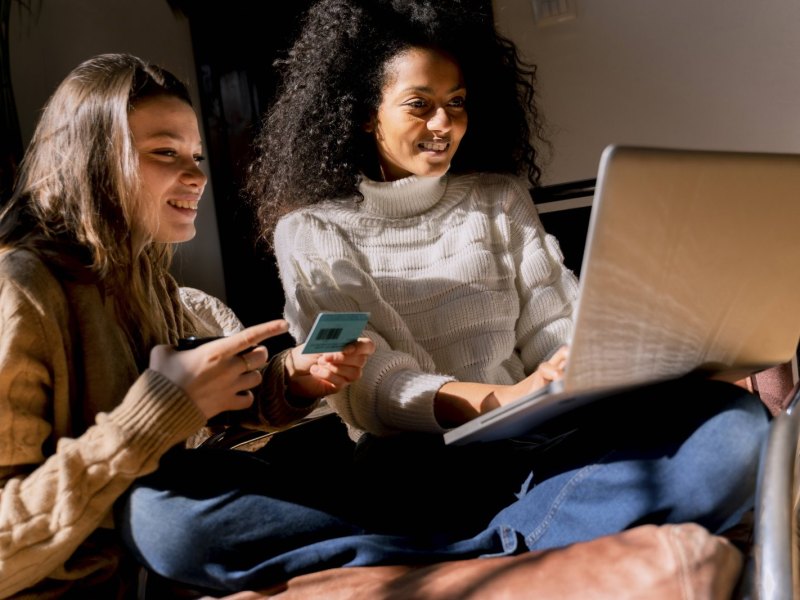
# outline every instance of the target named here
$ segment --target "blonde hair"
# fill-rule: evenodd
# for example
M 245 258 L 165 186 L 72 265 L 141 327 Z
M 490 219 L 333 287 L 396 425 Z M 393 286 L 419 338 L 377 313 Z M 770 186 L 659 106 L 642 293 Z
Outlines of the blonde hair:
M 85 61 L 68 74 L 48 101 L 21 164 L 14 193 L 0 215 L 0 245 L 30 248 L 65 276 L 94 280 L 115 297 L 118 318 L 139 360 L 145 362 L 150 347 L 156 343 L 173 342 L 178 334 L 172 315 L 176 307 L 164 307 L 164 284 L 170 285 L 169 268 L 173 246 L 140 239 L 143 232 L 156 230 L 140 221 L 158 218 L 149 207 L 139 206 L 139 164 L 128 122 L 128 113 L 139 100 L 158 96 L 174 96 L 192 105 L 186 87 L 169 72 L 127 54 L 103 54 Z

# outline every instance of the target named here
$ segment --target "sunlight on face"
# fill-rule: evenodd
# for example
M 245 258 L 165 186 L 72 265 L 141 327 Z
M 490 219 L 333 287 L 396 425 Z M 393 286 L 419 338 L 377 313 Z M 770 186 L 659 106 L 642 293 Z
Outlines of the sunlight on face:
M 411 175 L 426 176 L 441 176 L 447 171 L 467 128 L 466 91 L 459 66 L 452 58 L 441 52 L 425 48 L 415 47 L 401 52 L 386 64 L 388 80 L 382 91 L 382 99 L 376 115 L 366 129 L 374 135 L 378 153 L 383 180 L 390 181 Z
M 129 125 L 139 157 L 139 174 L 141 182 L 140 205 L 147 213 L 140 216 L 140 222 L 144 230 L 154 241 L 168 243 L 188 241 L 196 234 L 195 223 L 199 200 L 208 179 L 198 166 L 202 159 L 202 144 L 195 112 L 189 104 L 173 96 L 157 96 L 139 101 L 135 104 L 128 117 Z

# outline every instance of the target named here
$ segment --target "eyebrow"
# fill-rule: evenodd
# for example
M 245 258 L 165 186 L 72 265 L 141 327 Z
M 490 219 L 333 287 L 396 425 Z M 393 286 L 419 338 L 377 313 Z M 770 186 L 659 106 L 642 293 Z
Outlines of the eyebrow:
M 158 130 L 151 133 L 146 133 L 143 139 L 167 138 L 176 142 L 182 143 L 186 141 L 183 137 L 170 130 Z M 202 147 L 203 143 L 202 138 L 195 143 Z M 190 140 L 189 143 L 193 143 Z
M 151 138 L 160 137 L 164 137 L 172 139 L 178 141 L 183 141 L 183 137 L 169 130 L 159 130 L 161 131 L 149 132 L 146 133 L 146 137 Z
M 432 93 L 435 91 L 428 86 L 411 86 L 400 91 L 401 94 L 417 91 L 418 92 Z M 458 84 L 446 92 L 451 93 L 462 90 L 466 91 L 466 86 L 462 84 Z

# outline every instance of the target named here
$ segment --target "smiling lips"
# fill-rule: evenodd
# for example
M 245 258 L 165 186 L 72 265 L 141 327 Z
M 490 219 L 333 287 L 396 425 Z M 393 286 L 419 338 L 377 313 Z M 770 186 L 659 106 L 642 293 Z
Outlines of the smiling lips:
M 422 142 L 418 144 L 421 149 L 426 151 L 443 152 L 447 150 L 450 144 L 450 141 L 434 141 L 432 142 Z
M 195 201 L 194 203 L 186 201 L 176 200 L 168 200 L 167 202 L 169 205 L 177 208 L 193 210 L 196 211 L 197 209 L 197 204 Z
M 167 200 L 167 204 L 173 207 L 177 208 L 190 210 L 197 211 L 198 209 L 199 198 L 195 197 L 190 199 L 176 198 L 172 198 Z

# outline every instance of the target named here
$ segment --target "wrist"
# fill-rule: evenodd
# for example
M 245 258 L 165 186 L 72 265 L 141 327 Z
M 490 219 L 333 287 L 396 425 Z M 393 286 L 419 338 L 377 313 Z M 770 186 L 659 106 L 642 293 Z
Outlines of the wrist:
M 284 358 L 284 381 L 283 390 L 284 398 L 288 404 L 296 408 L 306 408 L 318 401 L 318 396 L 313 396 L 310 397 L 304 393 L 301 385 L 295 382 L 294 378 L 299 373 L 295 363 L 294 352 L 297 348 L 293 348 L 286 351 Z
M 294 355 L 295 348 L 291 348 L 286 351 L 283 362 L 284 366 L 284 380 L 287 384 L 292 381 L 293 378 L 297 372 Z

